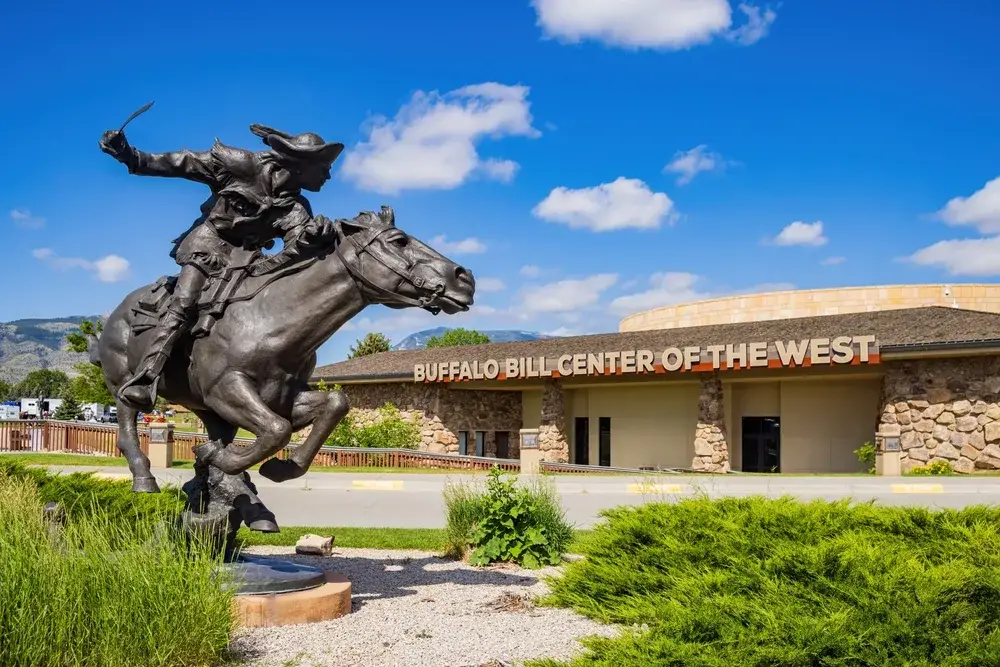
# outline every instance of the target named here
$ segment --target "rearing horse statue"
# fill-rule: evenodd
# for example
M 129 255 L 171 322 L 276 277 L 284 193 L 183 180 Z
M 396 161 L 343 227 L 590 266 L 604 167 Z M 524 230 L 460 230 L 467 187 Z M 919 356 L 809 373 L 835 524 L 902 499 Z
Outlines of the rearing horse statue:
M 260 474 L 276 483 L 302 476 L 329 435 L 348 412 L 348 399 L 341 391 L 315 391 L 307 384 L 316 364 L 316 350 L 367 305 L 381 304 L 394 308 L 417 307 L 452 314 L 468 310 L 473 303 L 475 283 L 472 273 L 396 227 L 392 209 L 383 206 L 381 213 L 363 212 L 353 219 L 332 221 L 329 243 L 322 243 L 288 275 L 249 277 L 241 284 L 222 316 L 205 337 L 180 340 L 162 373 L 158 391 L 164 398 L 187 407 L 204 422 L 210 441 L 195 448 L 197 477 L 184 487 L 189 497 L 189 519 L 215 522 L 227 514 L 232 537 L 242 520 L 254 531 L 277 532 L 278 526 L 258 498 L 245 470 L 261 461 Z M 149 284 L 130 293 L 108 318 L 99 340 L 91 348 L 91 361 L 101 366 L 113 396 L 143 355 L 145 332 L 132 332 L 140 300 L 154 288 Z M 135 410 L 118 401 L 119 433 L 117 445 L 127 459 L 136 492 L 159 492 L 147 458 L 140 450 Z M 310 425 L 313 430 L 285 461 L 272 457 L 289 444 L 292 433 Z M 257 436 L 251 447 L 233 444 L 239 427 Z

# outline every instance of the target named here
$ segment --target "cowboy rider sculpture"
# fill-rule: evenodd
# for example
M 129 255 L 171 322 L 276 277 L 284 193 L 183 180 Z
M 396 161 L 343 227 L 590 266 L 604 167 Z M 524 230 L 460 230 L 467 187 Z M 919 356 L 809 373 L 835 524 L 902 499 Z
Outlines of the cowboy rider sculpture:
M 186 150 L 158 154 L 146 153 L 131 147 L 121 130 L 106 131 L 99 142 L 101 149 L 126 166 L 131 174 L 182 178 L 203 183 L 211 189 L 211 196 L 201 205 L 201 215 L 185 233 L 175 240 L 171 256 L 182 267 L 167 309 L 154 331 L 146 352 L 131 379 L 120 387 L 117 397 L 127 405 L 147 410 L 155 403 L 157 382 L 177 340 L 192 327 L 203 288 L 209 277 L 225 270 L 235 249 L 256 250 L 273 247 L 273 239 L 283 238 L 284 247 L 279 253 L 257 260 L 248 269 L 250 275 L 264 275 L 294 260 L 313 239 L 326 233 L 329 221 L 321 216 L 313 217 L 310 204 L 300 191 L 318 192 L 329 179 L 331 167 L 345 147 L 340 143 L 326 143 L 319 135 L 308 133 L 293 136 L 262 125 L 252 125 L 250 129 L 270 148 L 257 153 L 224 145 L 217 140 L 209 151 L 199 152 Z

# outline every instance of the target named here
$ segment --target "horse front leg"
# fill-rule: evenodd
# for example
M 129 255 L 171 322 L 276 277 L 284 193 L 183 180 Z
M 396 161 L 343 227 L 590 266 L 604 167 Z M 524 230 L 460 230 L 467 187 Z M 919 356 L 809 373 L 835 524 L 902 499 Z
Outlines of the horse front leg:
M 273 458 L 262 464 L 259 471 L 262 476 L 275 482 L 281 482 L 300 477 L 306 473 L 319 450 L 332 432 L 349 411 L 349 403 L 346 395 L 339 390 L 329 391 L 308 390 L 300 392 L 294 399 L 292 414 L 292 426 L 295 432 L 311 424 L 313 428 L 304 442 L 296 447 L 287 460 Z
M 217 415 L 228 423 L 246 428 L 256 435 L 256 442 L 250 447 L 237 446 L 231 443 L 221 446 L 218 442 L 210 441 L 193 449 L 198 459 L 218 468 L 226 474 L 237 475 L 281 450 L 289 443 L 293 430 L 290 422 L 273 412 L 265 403 L 249 379 L 241 372 L 230 372 L 220 378 L 205 398 L 206 405 Z
M 120 401 L 116 401 L 118 420 L 118 436 L 116 445 L 125 458 L 133 478 L 132 491 L 140 493 L 158 493 L 160 490 L 155 478 L 151 473 L 149 459 L 141 452 L 137 426 L 137 411 L 125 405 Z

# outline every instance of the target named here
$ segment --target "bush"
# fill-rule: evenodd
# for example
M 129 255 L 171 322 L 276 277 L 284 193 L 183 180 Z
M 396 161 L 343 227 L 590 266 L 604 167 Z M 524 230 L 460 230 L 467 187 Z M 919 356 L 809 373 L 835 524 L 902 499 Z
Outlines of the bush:
M 875 471 L 876 449 L 874 445 L 870 442 L 865 442 L 861 447 L 853 451 L 860 462 L 866 464 L 869 468 L 868 472 L 873 474 Z
M 374 423 L 359 427 L 350 414 L 344 417 L 324 444 L 331 446 L 369 448 L 393 448 L 416 449 L 420 442 L 420 429 L 416 424 L 401 417 L 399 409 L 390 403 L 387 403 L 379 409 L 379 417 Z
M 972 507 L 960 511 L 816 501 L 808 504 L 786 498 L 775 500 L 755 498 L 696 499 L 612 509 L 586 542 L 586 558 L 567 567 L 563 577 L 550 579 L 553 593 L 546 602 L 573 608 L 601 621 L 640 626 L 616 638 L 587 640 L 588 650 L 573 665 L 617 667 L 660 665 L 712 667 L 886 666 L 913 667 L 997 665 L 1000 639 L 1000 508 Z
M 13 667 L 76 667 L 82 665 L 125 667 L 138 664 L 153 667 L 175 667 L 216 664 L 226 651 L 233 628 L 232 596 L 216 573 L 218 562 L 209 551 L 194 545 L 187 549 L 180 539 L 162 532 L 158 521 L 91 512 L 70 517 L 63 532 L 51 537 L 42 518 L 43 496 L 33 477 L 0 471 L 0 664 Z
M 953 470 L 950 464 L 946 461 L 935 461 L 925 466 L 919 466 L 911 469 L 908 474 L 913 475 L 953 475 Z
M 573 537 L 573 528 L 566 521 L 553 486 L 546 480 L 540 480 L 529 486 L 517 486 L 515 475 L 507 476 L 495 465 L 489 475 L 485 492 L 478 491 L 470 486 L 461 484 L 449 484 L 445 490 L 447 517 L 448 554 L 454 557 L 463 557 L 468 554 L 469 562 L 475 565 L 486 565 L 499 562 L 511 562 L 530 568 L 559 564 Z

